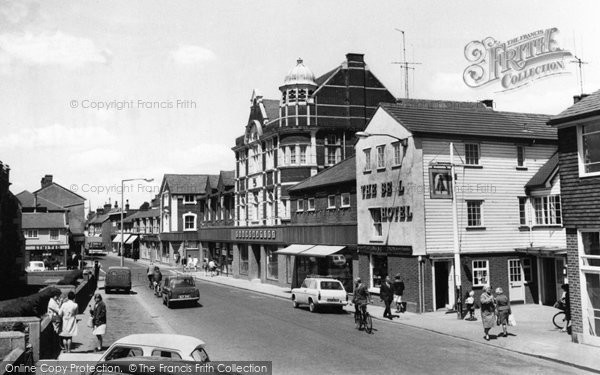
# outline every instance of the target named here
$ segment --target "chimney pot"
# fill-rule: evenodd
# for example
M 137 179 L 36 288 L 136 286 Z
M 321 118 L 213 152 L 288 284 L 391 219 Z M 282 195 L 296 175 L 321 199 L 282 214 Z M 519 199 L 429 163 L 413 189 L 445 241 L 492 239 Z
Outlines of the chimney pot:
M 53 180 L 53 175 L 46 174 L 41 180 L 41 187 L 44 188 L 52 184 Z

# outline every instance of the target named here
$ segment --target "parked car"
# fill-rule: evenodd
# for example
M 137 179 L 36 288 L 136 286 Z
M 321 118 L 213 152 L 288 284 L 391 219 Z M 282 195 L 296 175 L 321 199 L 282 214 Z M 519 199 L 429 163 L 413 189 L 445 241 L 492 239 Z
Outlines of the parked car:
M 135 334 L 123 337 L 112 344 L 100 358 L 99 362 L 115 360 L 132 357 L 154 357 L 167 358 L 186 361 L 207 362 L 211 361 L 205 349 L 205 343 L 201 340 L 194 337 L 184 335 L 170 334 L 148 333 L 150 334 Z
M 26 272 L 37 272 L 44 271 L 47 269 L 46 268 L 43 261 L 30 261 L 28 266 L 25 269 Z
M 162 294 L 163 304 L 170 308 L 173 302 L 179 302 L 177 303 L 188 302 L 197 303 L 200 298 L 200 293 L 195 285 L 194 278 L 188 275 L 179 275 L 175 276 L 167 276 L 162 279 Z
M 326 306 L 332 306 L 340 310 L 348 303 L 348 296 L 341 282 L 336 279 L 325 277 L 307 277 L 299 288 L 292 289 L 292 299 L 293 305 L 296 309 L 301 304 L 308 304 L 310 312 L 315 312 L 319 307 Z
M 105 293 L 109 293 L 114 290 L 120 289 L 125 291 L 126 293 L 130 292 L 132 284 L 131 279 L 131 272 L 130 268 L 124 267 L 113 266 L 108 268 L 105 279 Z

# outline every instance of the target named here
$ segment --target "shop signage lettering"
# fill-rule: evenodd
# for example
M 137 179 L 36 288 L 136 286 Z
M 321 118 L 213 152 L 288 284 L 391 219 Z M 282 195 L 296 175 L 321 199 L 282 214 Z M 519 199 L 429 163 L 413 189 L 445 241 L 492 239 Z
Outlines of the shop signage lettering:
M 381 222 L 387 221 L 391 222 L 392 221 L 398 222 L 411 221 L 414 214 L 411 211 L 410 206 L 397 206 L 393 207 L 380 207 L 381 213 Z
M 68 246 L 66 245 L 35 245 L 31 246 L 28 246 L 28 249 L 33 250 L 61 250 L 68 249 Z
M 266 240 L 276 240 L 277 236 L 276 234 L 276 230 L 260 229 L 261 230 L 255 229 L 257 230 L 235 230 L 235 239 L 251 240 L 255 239 Z

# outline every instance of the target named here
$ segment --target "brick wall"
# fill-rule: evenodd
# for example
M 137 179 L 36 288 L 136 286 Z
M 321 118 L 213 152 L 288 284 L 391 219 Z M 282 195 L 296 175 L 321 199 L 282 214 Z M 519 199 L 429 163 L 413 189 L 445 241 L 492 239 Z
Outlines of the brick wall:
M 570 301 L 571 307 L 572 329 L 572 334 L 574 339 L 583 333 L 582 310 L 580 287 L 580 279 L 578 245 L 578 239 L 577 230 L 568 228 L 566 232 L 567 244 L 567 273 L 569 284 Z

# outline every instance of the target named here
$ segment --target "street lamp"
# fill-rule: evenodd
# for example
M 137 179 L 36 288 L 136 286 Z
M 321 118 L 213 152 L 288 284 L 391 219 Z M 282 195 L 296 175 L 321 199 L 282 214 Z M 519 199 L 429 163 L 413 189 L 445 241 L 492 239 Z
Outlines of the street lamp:
M 393 138 L 397 140 L 401 143 L 403 147 L 406 147 L 408 138 L 400 138 L 390 134 L 384 133 L 371 133 L 363 131 L 360 131 L 355 133 L 356 136 L 361 139 L 365 139 L 372 136 L 387 136 Z
M 124 183 L 132 181 L 140 181 L 151 182 L 155 180 L 153 178 L 147 179 L 149 178 L 134 178 L 132 179 L 123 179 L 121 182 L 121 208 L 120 223 L 121 227 L 120 234 L 121 238 L 120 239 L 120 244 L 121 260 L 120 264 L 122 268 L 124 265 L 124 222 L 123 224 L 124 218 Z

